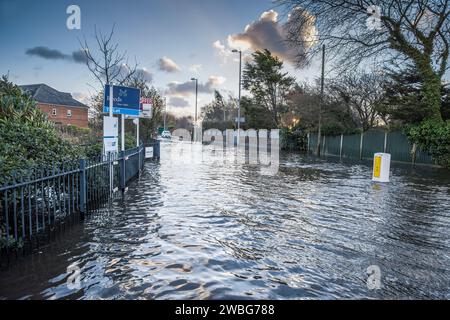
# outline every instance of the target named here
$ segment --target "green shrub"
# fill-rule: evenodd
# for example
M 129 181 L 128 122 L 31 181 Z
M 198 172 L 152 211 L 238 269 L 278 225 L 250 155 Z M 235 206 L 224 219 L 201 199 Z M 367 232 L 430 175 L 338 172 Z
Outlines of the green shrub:
M 125 150 L 136 148 L 136 136 L 130 133 L 125 133 Z
M 26 174 L 34 167 L 43 167 L 70 160 L 81 158 L 82 154 L 82 148 L 72 145 L 61 137 L 58 131 L 53 124 L 47 120 L 46 116 L 43 112 L 36 108 L 35 103 L 28 95 L 22 93 L 20 89 L 9 81 L 5 76 L 0 81 L 0 185 L 2 185 L 11 179 L 14 174 L 18 176 Z
M 412 125 L 408 126 L 406 132 L 412 142 L 417 144 L 418 147 L 429 152 L 437 162 L 440 165 L 450 168 L 450 120 L 445 122 L 441 121 L 429 120 L 416 125 Z
M 306 151 L 307 147 L 307 136 L 305 132 L 299 129 L 292 129 L 284 128 L 280 130 L 280 139 L 281 137 L 280 145 L 282 150 L 294 151 Z
M 322 129 L 322 135 L 327 136 L 337 136 L 342 134 L 347 135 L 356 134 L 361 132 L 361 129 L 345 126 L 344 124 L 334 121 L 330 122 L 328 122 L 323 124 Z
M 102 154 L 103 150 L 103 143 L 101 139 L 95 136 L 90 136 L 85 142 L 82 146 L 83 154 L 87 159 L 97 158 L 98 157 Z

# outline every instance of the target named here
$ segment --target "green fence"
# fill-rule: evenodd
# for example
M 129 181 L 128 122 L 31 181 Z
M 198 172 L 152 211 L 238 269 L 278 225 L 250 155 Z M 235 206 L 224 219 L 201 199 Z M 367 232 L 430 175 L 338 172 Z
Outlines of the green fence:
M 423 164 L 435 164 L 431 156 L 427 153 L 414 147 L 409 141 L 405 134 L 401 132 L 387 132 L 379 130 L 370 130 L 362 134 L 334 136 L 321 136 L 321 154 L 325 156 L 337 156 L 355 159 L 373 159 L 374 154 L 380 152 L 390 153 L 392 157 L 392 161 L 412 163 Z M 310 152 L 316 152 L 317 148 L 317 134 L 310 133 L 308 139 L 308 147 Z

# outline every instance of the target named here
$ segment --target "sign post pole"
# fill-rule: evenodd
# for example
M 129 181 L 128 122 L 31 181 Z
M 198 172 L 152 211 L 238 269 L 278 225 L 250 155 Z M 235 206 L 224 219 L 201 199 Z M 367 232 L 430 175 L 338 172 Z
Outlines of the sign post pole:
M 125 115 L 123 114 L 121 114 L 121 151 L 125 151 Z
M 122 156 L 121 177 L 122 181 L 121 185 L 122 191 L 122 195 L 123 195 L 125 191 L 126 179 L 126 170 L 125 168 L 126 164 L 125 149 L 125 115 L 121 114 L 121 151 Z
M 112 83 L 110 86 L 110 91 L 109 98 L 110 96 L 109 103 L 109 116 L 112 117 L 113 117 L 113 93 L 114 91 Z
M 108 157 L 110 169 L 110 194 L 111 198 L 113 194 L 113 188 L 114 170 L 114 166 L 113 162 L 114 160 L 114 156 L 111 156 L 111 152 L 110 154 L 109 152 Z M 110 87 L 110 91 L 109 108 L 109 116 L 112 117 L 113 117 L 113 86 L 111 83 Z
M 136 124 L 137 127 L 136 132 L 136 146 L 139 147 L 140 145 L 139 136 L 140 138 L 139 126 L 140 122 L 138 117 L 136 120 L 137 121 Z

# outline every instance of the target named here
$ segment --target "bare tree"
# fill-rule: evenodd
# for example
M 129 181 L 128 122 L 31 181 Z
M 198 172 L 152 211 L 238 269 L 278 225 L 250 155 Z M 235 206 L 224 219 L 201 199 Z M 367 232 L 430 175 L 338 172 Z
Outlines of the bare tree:
M 331 53 L 331 59 L 336 59 L 337 64 L 345 68 L 353 68 L 364 62 L 373 65 L 378 68 L 388 63 L 400 66 L 405 62 L 412 63 L 423 79 L 422 90 L 426 106 L 430 109 L 431 119 L 442 121 L 440 112 L 441 98 L 440 90 L 442 78 L 448 68 L 450 32 L 450 19 L 449 0 L 341 0 L 337 1 L 325 0 L 278 0 L 279 4 L 283 5 L 291 12 L 287 26 L 289 42 L 295 46 L 300 47 L 298 57 L 299 66 L 303 66 L 315 55 L 319 53 L 322 44 L 325 44 Z M 305 40 L 297 36 L 310 29 L 313 24 L 317 31 L 316 37 L 312 37 L 309 44 L 305 44 Z M 304 51 L 305 46 L 313 48 Z
M 165 105 L 165 100 L 160 91 L 150 84 L 146 76 L 142 72 L 138 71 L 133 74 L 125 84 L 131 87 L 141 89 L 141 98 L 148 98 L 152 100 L 153 107 L 152 112 L 152 119 L 141 119 L 140 124 L 141 128 L 140 132 L 141 138 L 144 142 L 148 142 L 152 137 L 152 133 L 156 133 L 157 128 L 162 125 L 163 120 L 163 116 Z
M 360 126 L 353 112 L 347 104 L 342 103 L 342 99 L 337 99 L 330 91 L 329 85 L 325 86 L 325 93 L 322 99 L 320 79 L 313 84 L 303 83 L 295 87 L 288 97 L 289 109 L 294 116 L 300 119 L 300 125 L 307 130 L 312 132 L 318 130 L 317 113 L 317 104 L 323 103 L 322 114 L 323 133 L 327 135 L 334 135 L 352 133 L 356 131 Z M 326 83 L 331 83 L 328 79 Z
M 378 125 L 381 119 L 378 113 L 378 104 L 382 101 L 384 94 L 381 76 L 372 73 L 360 72 L 352 72 L 331 80 L 327 86 L 327 92 L 330 98 L 347 107 L 350 113 L 362 129 L 366 131 Z
M 122 85 L 129 81 L 137 71 L 138 63 L 136 62 L 130 66 L 126 51 L 122 53 L 118 51 L 119 45 L 113 42 L 113 37 L 115 30 L 115 24 L 109 34 L 105 34 L 95 28 L 95 38 L 98 52 L 94 54 L 85 37 L 83 41 L 79 40 L 86 57 L 86 65 L 103 89 L 106 84 L 113 84 Z

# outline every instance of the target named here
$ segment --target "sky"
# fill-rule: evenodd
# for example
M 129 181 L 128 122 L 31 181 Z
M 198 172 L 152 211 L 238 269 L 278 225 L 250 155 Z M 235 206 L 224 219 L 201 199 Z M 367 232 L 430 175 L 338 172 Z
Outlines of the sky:
M 198 78 L 200 87 L 199 102 L 200 107 L 211 101 L 215 88 L 225 95 L 229 93 L 237 95 L 239 68 L 237 54 L 230 53 L 233 48 L 244 50 L 244 60 L 251 51 L 268 47 L 285 61 L 286 69 L 299 81 L 312 81 L 320 74 L 317 62 L 304 71 L 294 68 L 291 50 L 284 43 L 281 28 L 286 18 L 282 8 L 277 7 L 269 0 L 129 0 L 125 1 L 109 0 L 84 1 L 46 0 L 36 1 L 14 0 L 0 0 L 0 74 L 9 74 L 11 81 L 21 85 L 26 84 L 45 83 L 60 91 L 71 93 L 74 97 L 83 102 L 100 88 L 85 65 L 76 59 L 75 53 L 82 49 L 79 40 L 84 38 L 94 48 L 94 28 L 108 34 L 115 23 L 114 39 L 120 52 L 126 52 L 132 62 L 136 60 L 142 73 L 167 97 L 168 110 L 180 116 L 194 114 L 195 98 L 194 84 L 189 80 L 193 77 Z M 70 15 L 66 11 L 70 5 L 78 5 L 81 11 L 81 30 L 69 30 L 65 24 Z

